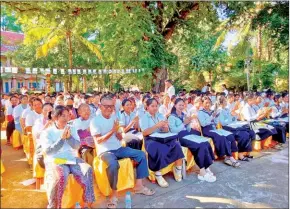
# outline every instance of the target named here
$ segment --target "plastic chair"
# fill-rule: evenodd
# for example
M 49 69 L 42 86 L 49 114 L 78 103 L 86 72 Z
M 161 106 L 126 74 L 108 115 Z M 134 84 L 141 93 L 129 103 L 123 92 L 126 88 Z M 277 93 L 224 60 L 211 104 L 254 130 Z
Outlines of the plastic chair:
M 1 175 L 5 172 L 5 168 L 3 163 L 1 159 Z
M 62 199 L 62 208 L 74 208 L 77 201 L 78 203 L 79 201 L 80 205 L 84 205 L 84 202 L 82 197 L 84 192 L 83 189 L 77 182 L 72 174 L 71 174 L 68 176 L 67 183 Z M 44 183 L 45 189 L 47 185 L 48 184 L 50 183 L 46 181 L 46 177 L 45 175 Z
M 12 147 L 17 150 L 18 150 L 22 147 L 22 143 L 21 134 L 18 130 L 15 129 L 13 132 L 12 137 Z
M 27 148 L 27 152 L 26 155 L 28 162 L 29 165 L 33 165 L 34 148 L 34 143 L 33 138 L 31 133 L 28 133 L 27 137 L 28 137 L 26 142 L 27 144 L 26 143 Z
M 134 170 L 132 161 L 128 158 L 123 158 L 125 159 L 118 160 L 120 167 L 118 172 L 118 176 L 117 191 L 120 191 L 131 188 L 134 188 L 135 182 Z M 106 171 L 107 166 L 105 162 L 100 159 L 99 157 L 95 157 L 93 164 L 93 168 L 97 184 L 100 191 L 104 196 L 108 196 L 111 194 L 112 190 L 110 186 Z

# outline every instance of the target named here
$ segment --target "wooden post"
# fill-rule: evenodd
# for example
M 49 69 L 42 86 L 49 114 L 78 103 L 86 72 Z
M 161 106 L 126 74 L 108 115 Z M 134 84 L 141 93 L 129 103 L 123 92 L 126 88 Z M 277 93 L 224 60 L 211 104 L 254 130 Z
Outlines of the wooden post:
M 87 84 L 86 75 L 83 75 L 83 93 L 87 93 Z
M 46 77 L 46 93 L 50 93 L 50 85 L 51 87 L 50 78 L 50 74 L 47 74 Z

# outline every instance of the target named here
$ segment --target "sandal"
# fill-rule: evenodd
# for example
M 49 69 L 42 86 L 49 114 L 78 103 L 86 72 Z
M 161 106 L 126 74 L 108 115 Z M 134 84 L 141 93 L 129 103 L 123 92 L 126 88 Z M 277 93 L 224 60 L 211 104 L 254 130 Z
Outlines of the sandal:
M 141 194 L 147 196 L 151 196 L 155 194 L 155 190 L 154 192 L 153 190 L 148 188 L 144 186 L 143 189 L 139 190 L 134 190 L 134 193 L 137 194 Z
M 178 169 L 177 167 L 173 167 L 173 171 L 174 177 L 177 182 L 181 182 L 182 180 L 182 175 L 180 171 L 180 174 L 177 173 L 177 170 L 181 171 L 182 169 Z
M 229 159 L 225 159 L 224 162 L 226 164 L 230 166 L 236 167 L 234 168 L 240 167 L 241 164 L 237 161 L 233 162 Z
M 117 208 L 118 200 L 118 198 L 114 197 L 116 198 L 112 198 L 108 201 L 107 205 L 107 208 Z
M 248 157 L 245 156 L 241 159 L 238 160 L 243 161 L 249 162 L 250 161 Z
M 246 155 L 244 156 L 250 159 L 253 159 L 255 157 L 251 155 Z
M 164 179 L 162 175 L 156 175 L 155 173 L 157 183 L 158 183 L 160 187 L 165 188 L 169 186 L 168 182 Z
M 8 146 L 12 146 L 11 142 L 7 142 L 6 145 Z

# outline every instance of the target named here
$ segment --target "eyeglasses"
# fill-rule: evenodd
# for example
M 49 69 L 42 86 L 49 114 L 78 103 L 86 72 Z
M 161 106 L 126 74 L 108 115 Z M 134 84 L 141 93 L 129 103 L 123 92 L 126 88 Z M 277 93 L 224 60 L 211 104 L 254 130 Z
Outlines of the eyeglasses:
M 108 108 L 113 109 L 115 108 L 115 105 L 105 105 L 101 104 L 105 109 L 110 109 Z

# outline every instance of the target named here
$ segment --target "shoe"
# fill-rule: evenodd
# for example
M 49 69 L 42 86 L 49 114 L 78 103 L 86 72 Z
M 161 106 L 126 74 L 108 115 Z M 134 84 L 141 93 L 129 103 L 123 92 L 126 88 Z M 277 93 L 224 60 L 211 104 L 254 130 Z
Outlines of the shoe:
M 179 174 L 177 171 L 178 168 L 174 167 L 173 170 L 174 177 L 177 182 L 181 182 L 182 180 L 181 168 Z
M 202 181 L 206 181 L 211 183 L 216 181 L 216 177 L 212 175 L 211 175 L 208 173 L 207 172 L 204 176 L 198 175 L 198 179 Z
M 206 169 L 205 168 L 206 173 L 211 174 L 209 175 L 215 176 L 214 173 L 210 172 L 212 171 L 208 169 L 210 168 Z
M 169 186 L 168 182 L 164 179 L 162 175 L 157 175 L 159 176 L 155 175 L 156 179 L 157 182 L 159 186 L 163 188 L 167 188 Z

